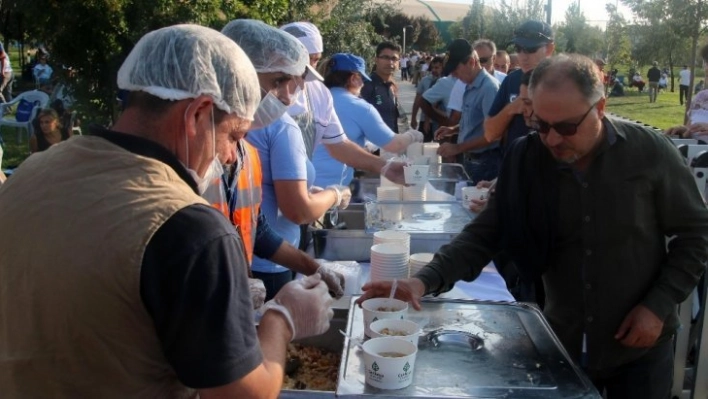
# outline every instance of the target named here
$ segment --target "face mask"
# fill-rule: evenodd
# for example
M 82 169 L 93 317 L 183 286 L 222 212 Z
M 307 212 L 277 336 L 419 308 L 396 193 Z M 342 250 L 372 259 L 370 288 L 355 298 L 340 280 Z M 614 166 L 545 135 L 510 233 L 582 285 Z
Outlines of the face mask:
M 264 128 L 271 124 L 284 115 L 287 110 L 288 106 L 281 102 L 275 94 L 271 91 L 262 99 L 257 109 L 250 129 L 253 130 Z M 300 94 L 297 92 L 294 97 Z
M 204 177 L 200 177 L 196 171 L 185 164 L 185 166 L 189 174 L 195 181 L 197 183 L 198 191 L 200 195 L 204 194 L 212 182 L 216 179 L 220 179 L 224 172 L 223 166 L 216 155 L 216 139 L 215 134 L 214 111 L 212 106 L 211 112 L 212 132 L 212 151 L 213 159 Z M 185 142 L 187 162 L 189 162 L 189 143 L 186 133 L 185 135 Z M 186 109 L 184 117 L 186 126 L 186 121 L 187 113 L 189 108 Z

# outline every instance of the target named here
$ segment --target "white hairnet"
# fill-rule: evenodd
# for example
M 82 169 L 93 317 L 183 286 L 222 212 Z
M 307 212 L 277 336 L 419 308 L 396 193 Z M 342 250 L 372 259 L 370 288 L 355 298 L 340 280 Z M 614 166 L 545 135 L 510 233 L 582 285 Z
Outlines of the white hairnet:
M 309 55 L 303 44 L 290 34 L 268 25 L 260 21 L 247 19 L 238 19 L 230 22 L 222 29 L 222 33 L 236 42 L 249 57 L 257 72 L 261 73 L 280 72 L 296 76 L 302 76 L 309 64 Z
M 281 26 L 280 29 L 285 31 L 297 38 L 306 48 L 309 54 L 323 53 L 323 40 L 319 29 L 313 24 L 309 22 L 294 22 Z
M 175 25 L 153 31 L 145 35 L 139 40 L 118 71 L 117 83 L 119 88 L 130 91 L 143 91 L 165 100 L 181 100 L 196 97 L 200 95 L 209 95 L 219 109 L 246 119 L 251 120 L 260 101 L 260 89 L 256 72 L 245 53 L 234 42 L 215 30 L 197 25 Z

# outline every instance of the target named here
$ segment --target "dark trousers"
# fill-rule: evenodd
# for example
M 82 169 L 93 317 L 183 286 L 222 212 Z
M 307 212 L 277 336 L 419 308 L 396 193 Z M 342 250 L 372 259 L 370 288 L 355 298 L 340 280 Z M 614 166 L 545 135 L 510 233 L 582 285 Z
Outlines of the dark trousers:
M 498 148 L 497 148 L 479 153 L 470 153 L 464 154 L 464 161 L 463 165 L 470 178 L 471 184 L 474 185 L 483 180 L 490 181 L 496 178 L 498 175 L 501 164 L 502 158 L 501 150 Z
M 673 375 L 673 339 L 669 339 L 650 349 L 644 356 L 632 362 L 613 369 L 600 371 L 586 370 L 588 375 L 600 393 L 606 392 L 606 399 L 666 399 L 670 398 Z
M 680 104 L 683 105 L 684 103 L 684 98 L 686 102 L 690 100 L 690 95 L 689 86 L 684 85 L 680 85 L 679 88 L 679 92 Z
M 254 271 L 252 273 L 254 278 L 262 280 L 266 289 L 266 296 L 265 300 L 267 301 L 273 298 L 282 287 L 294 279 L 294 273 L 288 270 L 288 271 L 277 273 L 265 273 Z

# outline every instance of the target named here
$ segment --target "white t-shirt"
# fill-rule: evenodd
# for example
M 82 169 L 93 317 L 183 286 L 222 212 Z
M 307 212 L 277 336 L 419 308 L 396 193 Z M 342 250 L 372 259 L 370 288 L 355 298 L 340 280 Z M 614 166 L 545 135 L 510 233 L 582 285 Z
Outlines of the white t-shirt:
M 409 60 L 407 57 L 405 57 L 400 60 L 400 68 L 406 68 Z
M 680 81 L 680 85 L 687 86 L 691 85 L 690 84 L 690 80 L 691 76 L 690 71 L 689 69 L 682 69 L 679 73 Z
M 345 141 L 346 137 L 339 119 L 334 109 L 332 97 L 330 90 L 320 81 L 311 81 L 305 83 L 305 90 L 298 97 L 296 101 L 288 109 L 288 115 L 295 117 L 304 113 L 307 111 L 307 99 L 312 104 L 314 121 L 316 126 L 315 141 L 315 148 L 319 143 L 328 144 L 336 144 Z
M 11 63 L 9 58 L 6 54 L 6 57 L 3 64 L 3 74 L 12 73 L 13 70 L 12 69 Z
M 429 64 L 427 63 L 426 63 L 421 66 L 421 72 L 426 72 L 429 68 Z
M 464 94 L 467 84 L 462 81 L 458 79 L 455 83 L 450 94 L 450 98 L 447 106 L 448 110 L 462 112 L 463 98 Z

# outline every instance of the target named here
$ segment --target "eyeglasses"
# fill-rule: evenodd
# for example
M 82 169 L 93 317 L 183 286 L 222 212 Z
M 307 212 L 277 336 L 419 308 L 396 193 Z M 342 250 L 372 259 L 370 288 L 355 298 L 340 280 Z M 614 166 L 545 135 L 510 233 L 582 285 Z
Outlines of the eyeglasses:
M 395 56 L 383 55 L 379 55 L 381 56 L 377 56 L 377 58 L 382 59 L 388 61 L 398 62 L 400 59 L 399 57 Z
M 594 103 L 582 117 L 579 122 L 575 123 L 567 122 L 562 122 L 551 124 L 539 118 L 531 119 L 530 124 L 532 129 L 537 131 L 542 134 L 548 134 L 552 129 L 560 135 L 563 136 L 571 136 L 577 133 L 577 129 L 584 121 L 591 110 L 595 108 L 599 101 Z
M 482 64 L 487 64 L 491 59 L 491 57 L 480 57 L 479 59 L 479 63 Z
M 538 46 L 532 47 L 524 47 L 517 45 L 515 45 L 515 52 L 518 53 L 532 54 L 536 53 L 539 49 L 546 46 L 546 44 L 543 44 Z

